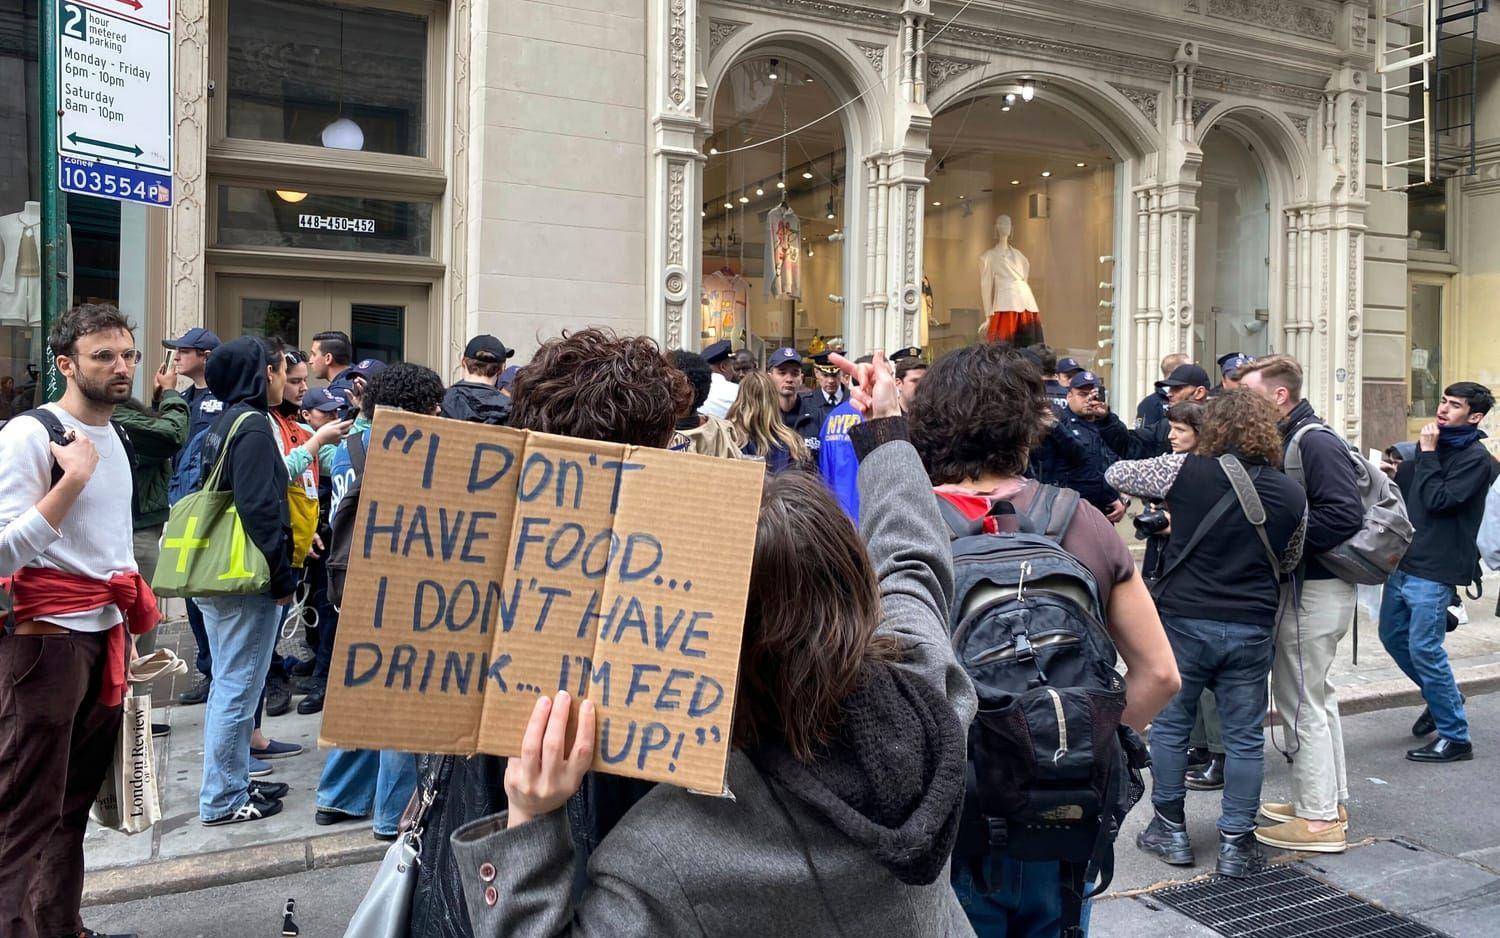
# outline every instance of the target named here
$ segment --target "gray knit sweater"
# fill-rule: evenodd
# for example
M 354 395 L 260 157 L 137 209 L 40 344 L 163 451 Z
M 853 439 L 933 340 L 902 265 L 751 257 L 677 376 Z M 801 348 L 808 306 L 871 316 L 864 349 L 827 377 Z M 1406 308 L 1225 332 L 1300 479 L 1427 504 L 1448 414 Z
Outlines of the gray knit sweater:
M 924 885 L 905 885 L 869 849 L 761 771 L 742 752 L 732 751 L 726 783 L 734 798 L 710 798 L 660 784 L 630 811 L 589 859 L 589 885 L 578 902 L 571 895 L 574 859 L 565 813 L 558 811 L 509 831 L 502 813 L 459 828 L 453 838 L 475 936 L 743 936 L 966 936 L 974 934 L 949 884 L 946 864 L 935 880 Z M 860 464 L 862 527 L 879 579 L 884 613 L 880 631 L 895 637 L 905 653 L 898 667 L 945 695 L 965 732 L 977 706 L 972 686 L 952 654 L 946 624 L 952 585 L 949 540 L 922 464 L 910 444 L 899 440 L 881 445 Z M 493 863 L 494 882 L 484 883 L 479 870 Z

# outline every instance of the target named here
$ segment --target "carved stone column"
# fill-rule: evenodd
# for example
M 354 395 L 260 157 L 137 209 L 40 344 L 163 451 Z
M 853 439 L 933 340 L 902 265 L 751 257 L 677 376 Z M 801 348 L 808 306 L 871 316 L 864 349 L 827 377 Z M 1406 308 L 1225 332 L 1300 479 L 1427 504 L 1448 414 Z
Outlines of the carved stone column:
M 191 327 L 205 325 L 205 270 L 204 255 L 209 194 L 207 182 L 206 157 L 209 130 L 208 83 L 209 24 L 206 0 L 179 0 L 175 12 L 175 60 L 174 89 L 176 114 L 173 135 L 175 178 L 175 200 L 170 212 L 169 239 L 168 327 L 174 336 Z
M 650 259 L 647 282 L 648 326 L 652 335 L 668 350 L 698 346 L 701 272 L 694 247 L 699 242 L 702 163 L 704 159 L 697 146 L 698 116 L 706 89 L 698 79 L 697 4 L 691 0 L 652 0 L 648 5 L 648 94 L 652 117 L 652 164 L 646 204 L 651 207 L 647 233 Z

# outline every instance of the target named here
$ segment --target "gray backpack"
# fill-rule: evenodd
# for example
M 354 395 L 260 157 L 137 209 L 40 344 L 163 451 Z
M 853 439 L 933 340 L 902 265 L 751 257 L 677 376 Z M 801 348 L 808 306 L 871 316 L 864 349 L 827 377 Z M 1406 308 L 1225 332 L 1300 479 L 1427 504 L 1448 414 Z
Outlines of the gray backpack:
M 1299 429 L 1294 435 L 1287 450 L 1284 467 L 1286 474 L 1305 488 L 1306 484 L 1301 451 L 1301 439 L 1311 431 L 1327 432 L 1337 439 L 1353 465 L 1364 513 L 1362 527 L 1350 539 L 1317 556 L 1318 561 L 1339 579 L 1356 584 L 1381 585 L 1398 566 L 1411 543 L 1414 533 L 1399 488 L 1380 469 L 1358 453 L 1332 429 L 1321 423 L 1313 423 Z

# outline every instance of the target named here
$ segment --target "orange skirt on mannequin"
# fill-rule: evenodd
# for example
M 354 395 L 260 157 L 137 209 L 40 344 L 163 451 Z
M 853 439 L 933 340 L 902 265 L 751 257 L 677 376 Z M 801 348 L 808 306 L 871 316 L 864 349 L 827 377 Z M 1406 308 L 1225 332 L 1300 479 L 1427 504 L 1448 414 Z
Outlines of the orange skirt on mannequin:
M 1043 331 L 1039 312 L 1013 311 L 994 311 L 988 321 L 987 340 L 993 342 L 999 341 L 1008 343 L 1017 349 L 1044 342 Z

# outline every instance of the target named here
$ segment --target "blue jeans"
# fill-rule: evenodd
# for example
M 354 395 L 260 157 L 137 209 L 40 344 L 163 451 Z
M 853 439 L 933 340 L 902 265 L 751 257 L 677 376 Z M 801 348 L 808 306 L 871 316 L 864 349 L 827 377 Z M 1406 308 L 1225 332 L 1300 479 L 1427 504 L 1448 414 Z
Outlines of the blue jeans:
M 1446 634 L 1446 610 L 1452 601 L 1453 587 L 1410 575 L 1398 570 L 1392 574 L 1385 585 L 1379 617 L 1379 636 L 1386 650 L 1405 674 L 1419 687 L 1441 737 L 1457 742 L 1470 742 L 1469 729 L 1463 702 L 1455 681 L 1444 646 Z
M 1225 756 L 1225 784 L 1218 827 L 1223 833 L 1238 834 L 1253 830 L 1260 801 L 1264 760 L 1264 723 L 1268 699 L 1267 680 L 1274 656 L 1273 629 L 1269 626 L 1167 615 L 1162 618 L 1181 674 L 1181 690 L 1153 721 L 1150 733 L 1154 806 L 1184 802 L 1188 746 L 1203 689 L 1213 690 L 1221 722 Z
M 212 678 L 212 657 L 209 643 L 205 629 L 203 613 L 195 600 L 187 598 L 186 603 L 188 621 L 197 647 L 195 666 L 199 673 L 205 677 Z
M 207 820 L 223 817 L 244 804 L 248 797 L 249 749 L 255 714 L 278 634 L 283 609 L 267 594 L 196 600 L 202 612 L 215 671 L 205 709 L 203 782 L 200 792 L 200 817 Z
M 330 752 L 318 784 L 315 803 L 319 810 L 327 810 L 358 817 L 373 815 L 374 833 L 389 835 L 397 832 L 399 820 L 417 784 L 417 763 L 415 754 L 389 751 L 335 749 Z
M 952 887 L 978 938 L 1056 938 L 1060 934 L 1062 911 L 1060 865 L 1054 862 L 1029 862 L 991 856 L 983 861 L 984 875 L 991 889 L 989 893 L 982 892 L 966 858 L 955 856 L 951 869 Z M 1085 935 L 1088 930 L 1091 902 L 1086 899 L 1082 908 L 1081 922 Z

